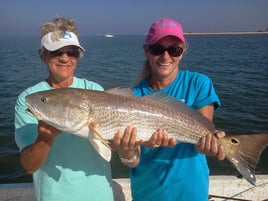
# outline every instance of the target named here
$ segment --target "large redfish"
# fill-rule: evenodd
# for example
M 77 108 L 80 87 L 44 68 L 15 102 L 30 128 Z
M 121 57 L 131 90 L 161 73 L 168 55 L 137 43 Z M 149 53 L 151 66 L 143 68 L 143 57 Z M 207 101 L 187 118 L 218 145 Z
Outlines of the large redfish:
M 26 103 L 28 107 L 28 112 L 37 118 L 62 131 L 88 138 L 96 149 L 106 160 L 110 160 L 111 156 L 111 152 L 108 140 L 112 139 L 118 129 L 124 130 L 129 124 L 137 128 L 137 140 L 141 139 L 145 141 L 151 137 L 151 134 L 159 128 L 165 129 L 168 133 L 169 137 L 174 137 L 177 141 L 197 144 L 201 136 L 209 134 L 214 134 L 216 130 L 212 122 L 205 118 L 198 112 L 173 98 L 160 93 L 154 93 L 150 95 L 139 98 L 134 96 L 130 89 L 121 89 L 117 88 L 104 91 L 97 91 L 81 89 L 66 88 L 39 92 L 26 96 Z M 246 180 L 253 184 L 256 182 L 254 171 L 263 150 L 268 143 L 268 134 L 247 134 L 243 135 L 229 135 L 218 141 L 224 146 L 226 157 L 236 168 Z

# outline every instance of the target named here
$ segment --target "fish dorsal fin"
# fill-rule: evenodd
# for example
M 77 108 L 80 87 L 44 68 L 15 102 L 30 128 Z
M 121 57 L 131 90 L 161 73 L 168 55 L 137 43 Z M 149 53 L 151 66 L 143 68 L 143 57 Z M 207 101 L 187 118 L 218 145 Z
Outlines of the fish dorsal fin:
M 141 99 L 144 99 L 149 100 L 155 102 L 157 102 L 177 108 L 180 101 L 176 99 L 173 97 L 169 96 L 164 93 L 160 92 L 156 92 L 152 93 L 152 94 L 141 97 Z
M 131 88 L 123 87 L 116 87 L 114 88 L 110 88 L 112 89 L 105 90 L 105 92 L 118 95 L 129 97 L 135 97 L 135 96 Z
M 94 123 L 90 123 L 92 124 L 89 124 L 89 127 L 92 132 L 93 133 L 89 133 L 88 138 L 91 143 L 96 150 L 105 160 L 109 162 L 111 159 L 111 147 L 109 146 L 109 142 L 107 140 L 103 139 L 101 135 L 97 132 L 96 127 L 97 127 Z
M 187 105 L 183 102 L 173 97 L 167 95 L 161 92 L 155 92 L 151 94 L 146 96 L 143 96 L 142 99 L 145 99 L 149 101 L 158 102 L 162 104 L 167 105 L 170 107 L 174 108 L 175 110 L 179 110 L 179 112 L 183 113 L 197 120 L 203 124 L 210 130 L 214 132 L 215 130 L 215 128 L 213 124 L 210 120 L 205 117 L 200 113 Z

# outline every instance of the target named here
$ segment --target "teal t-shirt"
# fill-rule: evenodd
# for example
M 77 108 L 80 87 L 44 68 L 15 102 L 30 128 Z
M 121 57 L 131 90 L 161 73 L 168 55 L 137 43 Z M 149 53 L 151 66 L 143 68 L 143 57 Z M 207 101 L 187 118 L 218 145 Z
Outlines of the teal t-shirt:
M 33 180 L 36 199 L 39 201 L 91 201 L 113 201 L 111 170 L 110 164 L 101 157 L 86 138 L 79 137 L 69 133 L 62 133 L 56 137 L 50 149 L 48 157 L 44 164 L 35 172 L 33 174 Z M 47 82 L 43 81 L 27 89 L 19 95 L 15 108 L 15 140 L 21 151 L 25 147 L 34 143 L 38 135 L 37 130 L 38 121 L 33 117 L 26 113 L 25 96 L 40 91 L 53 89 Z M 87 80 L 74 77 L 74 80 L 70 88 L 80 88 L 85 89 L 104 90 L 101 86 L 96 83 Z
M 136 168 L 132 168 L 130 173 L 132 196 L 134 201 L 208 201 L 209 174 L 209 170 L 207 165 L 206 156 L 196 151 L 193 144 L 178 142 L 175 147 L 171 148 L 166 147 L 154 148 L 147 148 L 141 145 L 141 160 L 139 164 Z M 135 95 L 142 96 L 150 94 L 156 91 L 162 92 L 179 100 L 184 102 L 189 106 L 195 109 L 198 109 L 210 104 L 214 104 L 216 108 L 220 106 L 220 101 L 215 91 L 211 80 L 206 75 L 194 72 L 180 70 L 175 80 L 168 86 L 160 90 L 154 90 L 149 87 L 147 80 L 144 80 L 133 89 Z

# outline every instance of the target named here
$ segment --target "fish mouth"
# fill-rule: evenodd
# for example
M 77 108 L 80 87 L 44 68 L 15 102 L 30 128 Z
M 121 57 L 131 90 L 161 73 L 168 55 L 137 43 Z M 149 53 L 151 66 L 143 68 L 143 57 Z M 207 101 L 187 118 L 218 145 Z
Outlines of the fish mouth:
M 37 116 L 36 112 L 34 112 L 34 108 L 29 105 L 26 103 L 27 107 L 27 109 L 25 111 L 26 113 L 33 117 L 38 118 L 38 114 Z
M 29 108 L 28 107 L 25 111 L 26 113 L 35 118 L 37 118 L 37 115 L 33 112 L 34 111 Z
M 31 111 L 28 107 L 25 111 L 26 113 L 34 117 L 35 117 L 34 113 L 32 111 L 32 109 Z

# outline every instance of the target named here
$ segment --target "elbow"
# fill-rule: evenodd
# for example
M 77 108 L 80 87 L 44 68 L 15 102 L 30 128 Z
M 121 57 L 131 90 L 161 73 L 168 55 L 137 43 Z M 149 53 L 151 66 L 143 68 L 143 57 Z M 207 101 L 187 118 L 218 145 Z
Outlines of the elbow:
M 35 170 L 29 169 L 25 169 L 24 167 L 24 171 L 25 170 L 27 174 L 32 174 L 36 171 Z
M 36 171 L 36 169 L 30 168 L 25 168 L 24 166 L 24 170 L 27 172 L 25 173 L 32 174 Z
M 22 161 L 22 157 L 20 161 L 22 166 L 26 173 L 31 174 L 33 174 L 37 169 L 32 167 L 32 166 L 28 164 L 30 163 L 28 163 L 23 160 Z
M 31 174 L 33 174 L 38 168 L 37 169 L 35 165 L 33 165 L 33 161 L 30 158 L 32 157 L 28 155 L 27 152 L 28 151 L 27 148 L 25 148 L 21 151 L 20 156 L 20 162 L 22 166 L 26 173 Z

